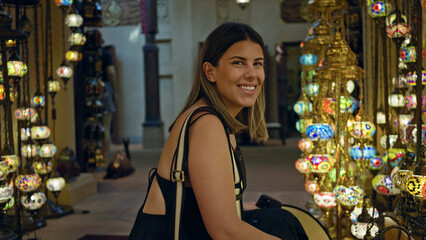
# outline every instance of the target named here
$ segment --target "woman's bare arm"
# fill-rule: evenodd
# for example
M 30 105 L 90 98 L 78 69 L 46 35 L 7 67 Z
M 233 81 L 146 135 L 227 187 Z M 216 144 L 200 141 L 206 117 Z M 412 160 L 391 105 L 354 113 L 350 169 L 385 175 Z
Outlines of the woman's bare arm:
M 239 219 L 236 206 L 233 173 L 228 143 L 225 131 L 221 122 L 215 115 L 205 115 L 199 119 L 191 126 L 189 136 L 189 156 L 188 160 L 190 181 L 199 206 L 203 221 L 210 236 L 214 239 L 230 239 L 234 240 L 243 239 L 260 239 L 264 240 L 271 239 L 279 239 L 279 238 L 269 235 L 261 231 Z

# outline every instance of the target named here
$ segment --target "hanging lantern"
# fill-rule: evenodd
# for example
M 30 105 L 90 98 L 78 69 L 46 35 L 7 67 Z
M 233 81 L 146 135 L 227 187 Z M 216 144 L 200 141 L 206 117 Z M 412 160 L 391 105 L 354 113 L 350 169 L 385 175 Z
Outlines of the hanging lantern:
M 303 66 L 315 66 L 317 65 L 318 57 L 314 54 L 302 54 L 300 58 L 299 59 L 300 64 Z
M 73 4 L 73 0 L 55 0 L 55 2 L 58 7 L 65 8 L 69 7 Z
M 41 92 L 39 88 L 38 87 L 34 95 L 34 96 L 31 100 L 31 105 L 36 108 L 40 109 L 44 107 L 45 105 L 45 100 L 44 96 Z
M 358 203 L 362 198 L 364 194 L 364 192 L 359 186 L 355 185 L 343 186 L 345 185 L 338 185 L 334 188 L 333 192 L 335 195 L 340 204 L 341 204 L 345 206 L 356 206 Z
M 311 111 L 312 113 L 312 104 L 309 100 L 305 98 L 306 99 L 302 99 L 296 102 L 293 107 L 294 111 L 299 115 L 305 115 L 310 113 Z
M 388 37 L 393 38 L 402 38 L 406 36 L 410 31 L 410 27 L 407 22 L 406 16 L 400 13 L 401 12 L 397 12 L 389 15 L 386 19 L 386 30 Z
M 13 186 L 8 185 L 10 184 L 0 185 L 0 203 L 4 203 L 8 202 L 13 195 Z
M 7 145 L 5 145 L 1 153 L 1 161 L 2 163 L 6 163 L 7 169 L 6 169 L 8 173 L 11 173 L 16 171 L 20 164 L 19 157 L 13 153 L 12 149 Z
M 299 149 L 303 152 L 311 152 L 313 148 L 313 143 L 310 139 L 306 138 L 303 138 L 299 140 L 298 145 Z
M 368 6 L 367 4 L 369 16 L 370 15 L 373 18 L 386 17 L 391 11 L 392 6 L 391 5 L 387 0 L 377 1 L 372 1 L 368 0 Z
M 32 192 L 36 190 L 40 185 L 42 181 L 42 180 L 38 174 L 36 173 L 32 173 L 34 174 L 22 174 L 18 175 L 15 181 L 15 185 L 20 191 L 25 192 Z
M 84 45 L 86 41 L 86 37 L 85 36 L 81 31 L 81 30 L 77 28 L 77 29 L 73 31 L 70 35 L 68 39 L 68 43 L 69 42 L 71 47 L 75 46 L 75 47 L 79 48 Z
M 54 144 L 50 143 L 46 143 L 44 144 L 38 148 L 38 153 L 40 157 L 45 158 L 51 158 L 56 154 L 57 150 L 57 148 Z
M 363 209 L 363 207 L 356 206 L 352 212 L 350 217 L 350 221 L 351 219 L 352 223 L 356 223 L 360 218 L 359 218 L 362 213 Z M 369 216 L 369 218 L 378 218 L 379 216 L 379 212 L 376 208 L 369 206 L 371 207 L 369 207 L 365 209 L 367 212 Z
M 28 18 L 26 14 L 26 11 L 24 11 L 24 13 L 20 19 L 19 20 L 19 25 L 16 27 L 20 30 L 24 32 L 28 35 L 29 35 L 34 31 L 35 27 L 35 26 Z
M 52 75 L 48 78 L 47 85 L 48 89 L 48 93 L 54 98 L 57 92 L 59 92 L 60 88 L 60 84 L 58 80 L 53 77 L 53 75 Z
M 424 175 L 416 174 L 414 173 L 408 180 L 406 184 L 406 188 L 409 193 L 414 196 L 419 198 L 423 198 L 422 191 L 424 191 L 424 186 L 426 182 L 426 176 Z
M 9 166 L 7 162 L 0 162 L 0 179 L 1 181 L 5 180 L 9 173 L 10 173 L 9 170 Z
M 36 173 L 40 175 L 45 175 L 51 172 L 52 170 L 52 165 L 51 161 L 50 161 L 46 159 L 37 158 L 33 161 L 32 166 L 33 168 Z
M 387 175 L 380 173 L 379 174 L 375 176 L 372 180 L 372 184 L 375 191 L 383 195 L 396 195 L 400 194 L 400 190 L 394 185 L 392 179 L 390 175 Z
M 406 143 L 417 143 L 417 124 L 409 124 L 405 130 L 405 136 L 403 137 L 403 141 Z M 423 144 L 426 144 L 426 125 L 422 124 L 422 132 L 421 137 L 422 135 L 422 140 Z
M 298 158 L 300 159 L 296 160 L 295 165 L 296 169 L 302 174 L 306 174 L 310 173 L 311 165 L 310 161 L 309 161 L 305 158 Z
M 17 40 L 15 39 L 10 39 L 6 40 L 6 44 L 5 42 L 7 48 L 15 48 L 17 44 Z
M 316 96 L 318 95 L 319 89 L 319 84 L 317 83 L 308 83 L 306 86 L 306 87 L 305 91 L 307 95 L 311 97 Z
M 416 61 L 417 55 L 416 48 L 413 46 L 404 46 L 406 47 L 401 47 L 400 54 L 400 58 L 401 58 L 403 62 L 408 63 L 412 63 Z
M 396 76 L 395 75 L 392 79 L 392 82 L 396 89 L 397 88 L 406 88 L 410 85 L 408 85 L 408 81 L 405 75 L 401 74 L 400 74 Z
M 314 195 L 315 193 L 319 191 L 319 186 L 316 180 L 310 180 L 306 181 L 305 185 L 305 189 L 310 195 Z
M 334 133 L 334 130 L 332 126 L 326 123 L 318 123 L 314 124 L 310 124 L 310 125 L 306 127 L 306 134 L 311 140 L 315 140 L 315 141 L 320 139 L 323 140 L 327 140 L 333 137 Z
M 355 160 L 362 160 L 360 159 L 368 160 L 372 158 L 376 155 L 376 150 L 373 145 L 365 145 L 362 151 L 360 145 L 356 145 L 351 147 L 350 152 L 351 157 Z
M 75 47 L 73 47 L 65 53 L 65 59 L 70 62 L 74 64 L 82 60 L 82 53 L 78 51 Z
M 307 158 L 307 160 L 311 163 L 310 168 L 311 166 L 311 172 L 318 173 L 326 173 L 330 171 L 334 164 L 334 160 L 332 156 L 328 154 L 310 154 Z
M 75 28 L 79 28 L 83 24 L 84 20 L 83 18 L 74 7 L 71 7 L 70 11 L 66 17 L 65 18 L 65 25 L 72 29 Z
M 411 94 L 406 95 L 404 99 L 404 103 L 407 108 L 412 109 L 416 108 L 417 104 L 417 98 L 416 94 L 411 93 Z M 423 95 L 422 98 L 422 107 L 423 109 L 426 105 L 426 95 Z
M 27 141 L 31 136 L 30 128 L 21 128 L 21 141 Z
M 315 193 L 314 194 L 314 200 L 315 204 L 321 208 L 331 209 L 335 207 L 336 207 L 337 203 L 336 198 L 332 192 L 317 192 Z
M 407 81 L 410 86 L 416 86 L 417 76 L 416 72 L 408 72 L 406 76 Z M 426 72 L 424 69 L 422 72 L 422 85 L 426 85 Z
M 312 121 L 310 118 L 309 120 L 305 119 L 298 119 L 300 120 L 296 121 L 296 130 L 300 132 L 300 133 L 304 133 L 306 131 L 306 127 L 313 122 Z
M 29 143 L 24 144 L 21 148 L 21 153 L 23 157 L 32 158 L 36 156 L 37 156 L 37 147 L 34 143 L 30 141 Z
M 350 80 L 348 80 L 347 83 L 347 88 L 346 88 L 349 94 L 351 94 L 355 89 L 355 85 L 354 81 Z
M 376 126 L 375 128 L 374 124 L 369 121 L 354 121 L 349 127 L 349 132 L 352 137 L 359 139 L 367 139 L 373 137 L 376 131 Z
M 31 129 L 31 135 L 32 139 L 40 140 L 45 139 L 47 139 L 50 135 L 51 133 L 50 128 L 41 124 L 38 126 L 33 126 Z
M 410 123 L 413 118 L 413 115 L 411 114 L 400 114 L 395 120 L 395 126 L 400 127 L 400 128 L 405 129 Z M 399 122 L 399 126 L 398 125 Z
M 14 114 L 17 119 L 20 120 L 30 120 L 35 114 L 36 113 L 34 109 L 27 107 L 19 107 L 19 108 L 15 110 Z
M 382 125 L 386 124 L 386 114 L 385 116 L 384 112 L 378 111 L 376 115 L 376 120 L 378 125 Z
M 388 137 L 389 137 L 389 141 L 390 147 L 392 147 L 396 141 L 398 137 L 399 136 L 395 134 L 391 134 L 389 135 L 382 135 L 382 137 L 380 139 L 380 143 L 383 148 L 387 148 L 386 143 Z
M 379 156 L 377 155 L 372 158 L 366 160 L 368 163 L 368 169 L 373 170 L 373 171 L 376 170 L 380 170 L 382 167 L 384 163 L 383 162 L 382 158 Z
M 46 186 L 49 191 L 53 192 L 57 192 L 61 191 L 64 188 L 65 184 L 65 179 L 61 177 L 56 177 L 52 178 L 49 178 L 46 182 Z
M 379 227 L 376 223 L 371 221 L 371 215 L 364 209 L 360 210 L 362 211 L 357 221 L 352 224 L 350 229 L 352 234 L 355 238 L 360 240 L 365 239 L 366 234 L 367 235 L 373 238 L 377 236 L 379 232 Z
M 35 211 L 41 208 L 45 203 L 47 199 L 46 198 L 45 194 L 41 192 L 37 192 L 35 193 L 30 195 L 24 194 L 21 197 L 20 201 L 23 207 L 28 210 L 31 211 Z
M 73 74 L 73 70 L 70 66 L 67 60 L 64 60 L 61 65 L 57 70 L 57 73 L 59 77 L 63 80 L 65 86 L 65 88 L 68 81 L 72 76 Z
M 22 61 L 19 55 L 15 52 L 9 57 L 7 64 L 8 72 L 8 76 L 12 77 L 17 80 L 24 76 L 27 73 L 28 69 L 26 64 L 22 62 Z
M 383 155 L 382 159 L 384 162 L 388 162 L 391 166 L 392 168 L 396 167 L 399 163 L 404 158 L 405 154 L 405 149 L 401 148 L 391 147 L 390 149 L 386 150 L 385 151 Z
M 389 107 L 390 106 L 396 108 L 403 107 L 404 105 L 404 96 L 402 94 L 398 93 L 392 93 L 388 98 Z

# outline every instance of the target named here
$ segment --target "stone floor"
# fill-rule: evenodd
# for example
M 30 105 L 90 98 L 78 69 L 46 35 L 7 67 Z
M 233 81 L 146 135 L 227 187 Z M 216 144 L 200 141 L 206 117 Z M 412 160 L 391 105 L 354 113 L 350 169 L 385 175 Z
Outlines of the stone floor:
M 144 199 L 147 185 L 147 175 L 150 168 L 155 167 L 162 149 L 143 149 L 141 145 L 130 145 L 130 152 L 133 166 L 137 169 L 132 175 L 114 180 L 104 180 L 105 171 L 92 173 L 97 182 L 99 193 L 73 206 L 75 213 L 60 218 L 47 220 L 47 226 L 27 234 L 22 238 L 26 240 L 37 238 L 43 240 L 76 240 L 87 234 L 97 234 L 128 235 L 135 219 L 136 214 Z M 285 145 L 246 146 L 241 147 L 245 160 L 248 178 L 248 186 L 244 196 L 245 201 L 256 201 L 261 194 L 267 194 L 285 203 L 304 208 L 309 196 L 303 186 L 304 181 L 295 168 L 294 161 L 301 155 L 297 147 L 297 138 L 287 140 Z M 111 152 L 122 149 L 122 146 L 113 146 Z

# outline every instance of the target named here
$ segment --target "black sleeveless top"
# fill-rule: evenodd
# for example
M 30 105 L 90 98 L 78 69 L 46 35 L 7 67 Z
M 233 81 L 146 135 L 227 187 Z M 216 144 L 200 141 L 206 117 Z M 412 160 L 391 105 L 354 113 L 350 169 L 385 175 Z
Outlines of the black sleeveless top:
M 156 177 L 164 199 L 166 211 L 164 215 L 155 215 L 143 213 L 142 211 L 146 201 L 146 198 L 139 212 L 134 226 L 130 235 L 130 239 L 173 239 L 173 226 L 162 226 L 174 217 L 176 196 L 175 183 L 159 175 L 156 168 L 152 168 L 149 174 L 149 184 L 147 194 L 148 195 L 154 177 Z M 192 188 L 185 187 L 185 193 L 182 218 L 182 235 L 186 239 L 211 239 L 204 225 L 198 205 Z M 242 206 L 242 194 L 246 186 L 246 171 L 241 152 L 239 148 L 234 149 L 229 140 L 229 129 L 224 126 L 227 134 L 230 151 L 230 160 L 233 161 L 233 168 L 236 193 L 237 208 L 241 219 L 243 209 Z M 216 114 L 210 111 L 192 121 L 190 125 L 206 114 Z M 141 228 L 137 230 L 134 228 Z

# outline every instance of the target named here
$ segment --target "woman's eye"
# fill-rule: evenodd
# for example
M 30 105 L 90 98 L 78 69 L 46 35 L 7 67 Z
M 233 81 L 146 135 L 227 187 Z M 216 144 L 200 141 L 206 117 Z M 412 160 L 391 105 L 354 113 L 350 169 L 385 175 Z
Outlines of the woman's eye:
M 253 64 L 256 66 L 263 66 L 263 62 L 257 62 Z
M 237 65 L 241 65 L 244 63 L 241 61 L 235 61 L 231 63 Z

